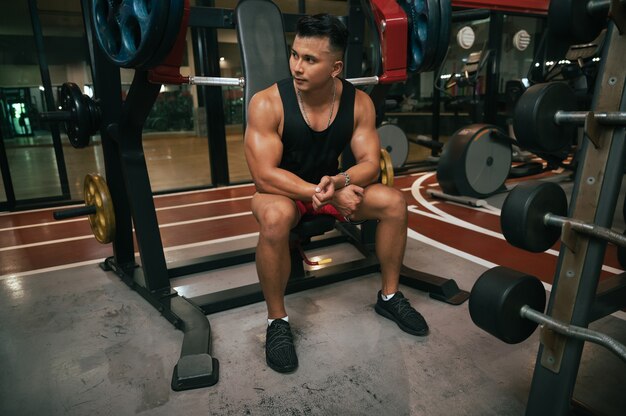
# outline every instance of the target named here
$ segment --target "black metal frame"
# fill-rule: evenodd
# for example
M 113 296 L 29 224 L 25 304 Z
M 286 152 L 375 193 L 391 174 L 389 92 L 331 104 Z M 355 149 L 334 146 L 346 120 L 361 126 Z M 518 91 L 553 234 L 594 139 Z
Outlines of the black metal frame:
M 591 322 L 626 306 L 626 273 L 598 283 L 606 247 L 606 241 L 594 240 L 578 235 L 573 235 L 565 230 L 547 313 L 554 318 L 579 326 L 585 327 Z M 581 153 L 583 158 L 577 171 L 569 212 L 571 217 L 606 227 L 611 227 L 626 161 L 625 127 L 614 128 L 600 125 L 596 131 L 590 126 L 586 133 L 591 139 L 584 139 Z M 583 349 L 583 341 L 564 337 L 543 328 L 540 346 L 535 367 L 526 414 L 567 415 L 574 404 L 572 397 Z M 626 50 L 626 35 L 620 35 L 615 25 L 610 21 L 605 45 L 602 55 L 592 106 L 594 111 L 626 111 L 625 73 L 620 58 Z

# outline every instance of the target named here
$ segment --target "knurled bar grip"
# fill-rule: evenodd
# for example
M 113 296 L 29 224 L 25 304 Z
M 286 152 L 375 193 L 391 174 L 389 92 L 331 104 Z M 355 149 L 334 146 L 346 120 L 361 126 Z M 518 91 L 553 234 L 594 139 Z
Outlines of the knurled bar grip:
M 56 211 L 52 214 L 55 220 L 60 220 L 82 216 L 96 214 L 97 208 L 91 204 L 86 206 L 71 208 L 60 211 Z

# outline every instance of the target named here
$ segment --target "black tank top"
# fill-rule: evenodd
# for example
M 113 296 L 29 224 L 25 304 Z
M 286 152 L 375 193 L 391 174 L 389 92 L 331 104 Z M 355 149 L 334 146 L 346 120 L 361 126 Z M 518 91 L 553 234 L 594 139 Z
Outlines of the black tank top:
M 335 118 L 328 128 L 320 132 L 313 131 L 306 123 L 300 111 L 292 77 L 277 82 L 283 106 L 284 116 L 284 122 L 282 138 L 283 148 L 282 158 L 279 167 L 295 174 L 309 183 L 317 184 L 323 175 L 334 175 L 338 173 L 338 159 L 353 135 L 355 90 L 352 84 L 342 79 L 343 89 L 337 114 Z

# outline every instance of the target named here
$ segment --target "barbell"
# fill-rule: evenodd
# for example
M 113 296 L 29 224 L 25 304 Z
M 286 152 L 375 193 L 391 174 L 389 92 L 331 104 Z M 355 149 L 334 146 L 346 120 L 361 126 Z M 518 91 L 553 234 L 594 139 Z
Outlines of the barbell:
M 576 97 L 572 88 L 565 83 L 559 82 L 552 82 L 548 83 L 536 84 L 526 90 L 520 98 L 515 108 L 513 126 L 516 137 L 521 147 L 533 151 L 553 152 L 561 150 L 573 144 L 575 138 L 577 126 L 587 125 L 591 122 L 596 122 L 601 125 L 626 126 L 626 112 L 606 112 L 576 111 Z
M 502 232 L 505 238 L 511 245 L 533 252 L 542 252 L 553 246 L 559 238 L 563 227 L 567 227 L 577 233 L 610 242 L 621 247 L 626 247 L 626 236 L 604 227 L 567 217 L 567 199 L 564 191 L 560 186 L 552 182 L 529 181 L 518 185 L 508 194 L 503 204 L 500 217 Z
M 103 244 L 108 244 L 114 239 L 116 228 L 114 209 L 113 202 L 105 180 L 100 174 L 89 174 L 85 176 L 83 189 L 85 205 L 81 207 L 71 208 L 54 212 L 53 216 L 55 220 L 60 220 L 87 215 L 91 229 L 97 241 Z
M 471 319 L 477 326 L 506 343 L 513 344 L 519 343 L 527 339 L 535 330 L 539 324 L 544 328 L 568 337 L 591 342 L 602 346 L 614 353 L 621 359 L 626 362 L 626 347 L 613 338 L 603 333 L 586 328 L 567 324 L 543 313 L 546 302 L 545 290 L 540 280 L 534 276 L 530 275 L 502 266 L 498 266 L 484 272 L 477 280 L 471 291 L 468 304 Z
M 43 112 L 40 114 L 42 121 L 53 122 L 62 122 L 71 144 L 74 148 L 85 148 L 89 143 L 90 137 L 96 133 L 100 128 L 101 122 L 101 112 L 98 103 L 88 96 L 82 93 L 79 86 L 74 83 L 68 82 L 62 85 L 60 92 L 59 100 L 61 105 L 61 111 Z

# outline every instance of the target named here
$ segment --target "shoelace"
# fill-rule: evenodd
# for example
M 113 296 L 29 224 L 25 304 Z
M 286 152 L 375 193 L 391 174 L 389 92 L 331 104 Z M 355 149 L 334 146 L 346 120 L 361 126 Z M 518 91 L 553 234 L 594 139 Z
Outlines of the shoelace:
M 411 315 L 412 316 L 419 316 L 415 310 L 413 309 L 409 303 L 408 299 L 404 298 L 400 298 L 395 302 L 397 309 L 398 312 L 403 318 L 407 318 Z
M 280 325 L 270 332 L 270 336 L 267 342 L 272 351 L 286 346 L 289 347 L 293 344 L 292 338 L 289 333 L 288 326 Z

